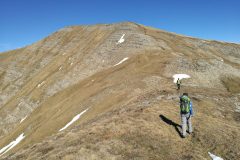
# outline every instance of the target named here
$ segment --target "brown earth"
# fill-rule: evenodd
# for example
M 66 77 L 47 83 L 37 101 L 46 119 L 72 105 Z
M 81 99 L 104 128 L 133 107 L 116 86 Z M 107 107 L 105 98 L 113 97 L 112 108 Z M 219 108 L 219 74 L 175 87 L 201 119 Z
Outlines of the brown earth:
M 166 32 L 134 23 L 127 22 L 118 24 L 104 25 L 67 27 L 40 41 L 24 48 L 0 54 L 0 148 L 2 148 L 14 140 L 22 133 L 26 136 L 21 142 L 8 152 L 0 157 L 4 159 L 98 159 L 195 159 L 211 159 L 208 155 L 209 151 L 226 159 L 237 160 L 240 155 L 240 80 L 240 60 L 240 45 L 222 42 L 202 40 Z M 184 92 L 188 92 L 194 104 L 195 114 L 193 118 L 194 133 L 183 140 L 180 136 L 179 97 Z M 184 73 L 190 75 L 191 79 L 184 79 L 182 89 L 178 92 L 171 76 L 178 73 Z M 68 128 L 62 132 L 58 131 L 75 116 L 87 108 L 87 112 Z M 130 58 L 118 66 L 113 66 L 126 57 Z M 122 35 L 125 34 L 123 43 L 116 44 Z M 28 117 L 21 123 L 19 121 L 26 116 Z

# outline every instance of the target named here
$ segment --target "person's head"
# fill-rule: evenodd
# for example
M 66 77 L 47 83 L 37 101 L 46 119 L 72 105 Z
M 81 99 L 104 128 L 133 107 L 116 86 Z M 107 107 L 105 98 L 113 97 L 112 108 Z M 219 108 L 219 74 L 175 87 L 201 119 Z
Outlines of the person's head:
M 183 93 L 183 95 L 188 96 L 188 93 Z

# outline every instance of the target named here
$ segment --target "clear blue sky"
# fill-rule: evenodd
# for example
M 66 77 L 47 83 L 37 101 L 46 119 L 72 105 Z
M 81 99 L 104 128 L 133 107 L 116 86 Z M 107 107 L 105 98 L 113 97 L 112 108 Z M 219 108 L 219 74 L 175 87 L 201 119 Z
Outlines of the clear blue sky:
M 0 0 L 0 52 L 25 46 L 37 41 L 45 37 L 63 27 L 71 25 L 77 25 L 103 23 L 111 23 L 125 21 L 131 21 L 149 26 L 151 26 L 168 31 L 175 32 L 180 34 L 207 39 L 212 39 L 231 42 L 240 43 L 240 0 L 152 0 Z

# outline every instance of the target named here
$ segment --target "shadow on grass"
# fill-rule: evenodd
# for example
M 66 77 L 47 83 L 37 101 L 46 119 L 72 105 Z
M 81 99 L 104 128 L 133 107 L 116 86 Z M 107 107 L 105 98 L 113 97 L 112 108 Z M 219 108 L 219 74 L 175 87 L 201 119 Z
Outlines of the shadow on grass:
M 163 115 L 159 115 L 160 119 L 169 125 L 172 125 L 175 129 L 177 133 L 178 133 L 181 138 L 182 136 L 181 132 L 179 128 L 181 128 L 181 125 L 178 124 L 169 119 Z

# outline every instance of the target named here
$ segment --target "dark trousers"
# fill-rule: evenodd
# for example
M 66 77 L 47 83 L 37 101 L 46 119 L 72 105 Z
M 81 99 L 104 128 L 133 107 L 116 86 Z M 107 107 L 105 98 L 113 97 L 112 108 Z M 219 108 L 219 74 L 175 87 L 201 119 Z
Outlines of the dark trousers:
M 179 91 L 180 87 L 180 84 L 177 84 L 177 88 Z

